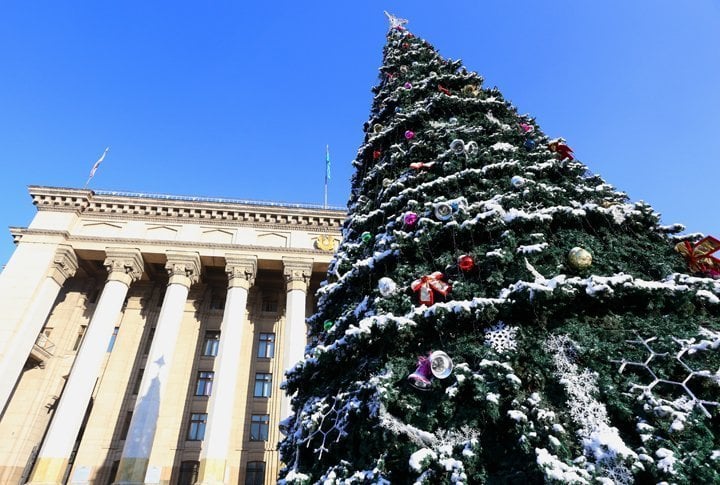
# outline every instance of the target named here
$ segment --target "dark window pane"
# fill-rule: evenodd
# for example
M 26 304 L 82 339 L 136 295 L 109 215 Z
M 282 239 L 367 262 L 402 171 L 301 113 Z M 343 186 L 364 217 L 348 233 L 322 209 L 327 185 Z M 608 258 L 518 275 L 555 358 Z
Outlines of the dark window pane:
M 120 327 L 114 327 L 113 333 L 112 333 L 109 344 L 108 345 L 107 352 L 111 352 L 112 351 L 118 334 L 119 328 Z
M 256 373 L 255 378 L 254 393 L 254 397 L 270 397 L 271 395 L 272 374 L 268 373 Z
M 204 439 L 205 428 L 207 421 L 207 413 L 191 413 L 190 425 L 188 429 L 188 435 L 187 439 L 191 441 L 200 441 Z
M 181 463 L 178 484 L 179 485 L 193 485 L 197 482 L 199 469 L 199 461 L 184 461 Z
M 203 345 L 202 356 L 217 356 L 218 351 L 219 347 L 220 337 L 220 331 L 206 331 Z
M 129 431 L 129 429 L 133 413 L 132 411 L 127 411 L 124 423 L 121 432 L 120 438 L 121 440 L 125 440 Z
M 260 358 L 270 358 L 274 357 L 274 353 L 275 333 L 260 333 L 259 336 L 258 352 L 257 357 Z
M 210 396 L 211 394 L 214 375 L 214 371 L 199 371 L 198 374 L 195 396 Z
M 269 432 L 269 415 L 265 414 L 265 415 L 251 415 L 251 420 L 250 441 L 267 441 Z
M 256 461 L 254 462 L 248 462 L 246 469 L 245 485 L 264 485 L 265 477 L 265 462 Z

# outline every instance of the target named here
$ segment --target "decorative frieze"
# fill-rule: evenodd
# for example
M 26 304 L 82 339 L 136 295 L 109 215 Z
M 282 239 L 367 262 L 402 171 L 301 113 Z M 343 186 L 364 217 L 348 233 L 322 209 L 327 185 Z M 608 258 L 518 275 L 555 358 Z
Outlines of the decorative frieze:
M 87 190 L 31 186 L 30 193 L 38 210 L 69 211 L 91 215 L 119 216 L 125 219 L 160 219 L 182 221 L 191 220 L 236 222 L 245 225 L 276 226 L 307 226 L 317 228 L 339 228 L 344 221 L 345 211 L 334 208 L 328 209 L 310 205 L 306 207 L 299 204 L 266 204 L 217 199 L 210 200 L 195 197 L 189 198 L 135 194 L 115 195 L 102 194 Z

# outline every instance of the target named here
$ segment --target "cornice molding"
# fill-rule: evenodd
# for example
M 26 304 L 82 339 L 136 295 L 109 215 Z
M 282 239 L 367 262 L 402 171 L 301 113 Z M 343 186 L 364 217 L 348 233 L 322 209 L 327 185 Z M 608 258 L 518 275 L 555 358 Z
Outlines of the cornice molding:
M 341 210 L 306 208 L 229 202 L 216 202 L 204 200 L 186 200 L 154 198 L 150 196 L 140 196 L 136 197 L 98 194 L 90 190 L 35 186 L 30 186 L 29 190 L 33 203 L 39 211 L 74 212 L 84 216 L 97 215 L 135 220 L 185 222 L 189 221 L 216 222 L 233 225 L 238 224 L 245 226 L 283 228 L 293 227 L 312 228 L 317 231 L 322 228 L 340 229 L 347 213 Z

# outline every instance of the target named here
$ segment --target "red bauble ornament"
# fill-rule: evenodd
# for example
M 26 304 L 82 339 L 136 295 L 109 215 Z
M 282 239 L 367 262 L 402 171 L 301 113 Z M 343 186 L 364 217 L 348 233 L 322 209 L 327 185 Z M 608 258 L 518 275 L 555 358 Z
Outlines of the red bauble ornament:
M 467 255 L 461 255 L 457 261 L 458 266 L 462 271 L 467 272 L 472 270 L 475 266 L 474 260 L 471 256 Z
M 377 150 L 373 151 L 373 159 L 375 160 L 379 159 L 381 155 L 381 151 L 380 150 Z

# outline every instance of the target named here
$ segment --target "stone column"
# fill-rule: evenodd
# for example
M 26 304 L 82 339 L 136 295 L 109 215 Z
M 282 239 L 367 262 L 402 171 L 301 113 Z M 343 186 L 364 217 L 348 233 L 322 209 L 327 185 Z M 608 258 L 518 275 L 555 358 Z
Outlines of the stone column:
M 14 335 L 9 344 L 0 364 L 0 417 L 22 372 L 24 365 L 62 287 L 66 280 L 74 275 L 78 268 L 78 260 L 71 246 L 61 245 L 57 250 L 47 276 L 30 304 L 29 310 L 24 316 L 19 327 L 19 331 Z
M 143 260 L 139 250 L 107 248 L 104 266 L 109 270 L 109 275 L 71 370 L 70 374 L 45 438 L 29 483 L 34 484 L 60 484 L 81 425 L 101 367 L 113 330 L 121 311 L 130 284 L 141 277 L 143 270 Z
M 168 252 L 166 268 L 169 276 L 169 281 L 157 322 L 154 336 L 149 352 L 137 399 L 123 450 L 116 480 L 116 484 L 144 484 L 149 464 L 149 460 L 156 431 L 159 412 L 165 398 L 178 399 L 178 396 L 164 396 L 181 323 L 190 286 L 199 281 L 201 263 L 197 252 Z
M 292 368 L 294 364 L 304 357 L 304 352 L 307 341 L 306 312 L 306 302 L 308 286 L 312 272 L 312 260 L 301 260 L 283 259 L 283 271 L 286 281 L 287 294 L 285 324 L 283 338 L 284 353 L 283 358 L 283 366 L 286 371 Z M 291 415 L 291 397 L 285 393 L 282 398 L 281 405 L 281 420 Z
M 204 485 L 221 485 L 226 483 L 225 479 L 230 441 L 231 425 L 236 393 L 237 377 L 241 363 L 242 337 L 249 289 L 255 281 L 257 261 L 255 256 L 228 254 L 226 258 L 226 272 L 228 276 L 228 288 L 221 329 L 218 353 L 215 359 L 213 387 L 208 404 L 208 421 L 202 445 L 198 483 Z

